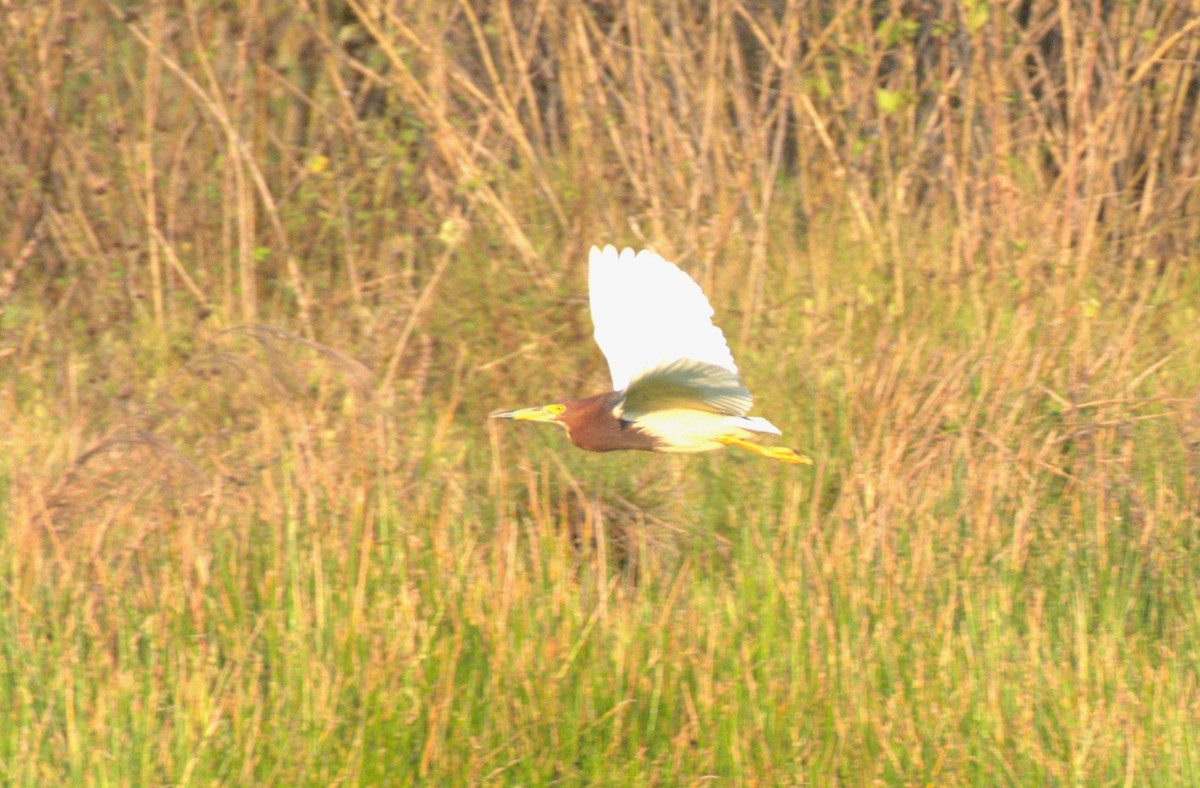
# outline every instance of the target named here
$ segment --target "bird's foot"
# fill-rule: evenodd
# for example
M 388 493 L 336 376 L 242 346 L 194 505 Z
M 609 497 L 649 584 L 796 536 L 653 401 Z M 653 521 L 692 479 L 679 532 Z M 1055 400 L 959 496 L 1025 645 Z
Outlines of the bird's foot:
M 758 447 L 764 449 L 761 455 L 783 462 L 793 464 L 812 465 L 813 461 L 810 457 L 800 454 L 792 449 L 785 447 Z
M 735 446 L 761 456 L 783 462 L 793 464 L 813 465 L 812 459 L 786 447 L 773 447 L 763 446 L 738 438 L 726 436 L 718 440 L 728 446 Z

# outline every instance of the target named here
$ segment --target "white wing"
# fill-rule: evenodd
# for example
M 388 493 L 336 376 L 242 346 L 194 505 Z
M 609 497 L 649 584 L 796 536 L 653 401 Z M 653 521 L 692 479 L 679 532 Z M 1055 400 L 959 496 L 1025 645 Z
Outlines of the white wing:
M 689 359 L 721 368 L 737 376 L 737 369 L 722 333 L 711 321 L 713 311 L 700 287 L 673 263 L 650 251 L 636 252 L 627 248 L 619 253 L 612 245 L 591 249 L 589 263 L 589 288 L 595 340 L 608 361 L 614 390 L 622 390 L 641 374 L 681 359 Z

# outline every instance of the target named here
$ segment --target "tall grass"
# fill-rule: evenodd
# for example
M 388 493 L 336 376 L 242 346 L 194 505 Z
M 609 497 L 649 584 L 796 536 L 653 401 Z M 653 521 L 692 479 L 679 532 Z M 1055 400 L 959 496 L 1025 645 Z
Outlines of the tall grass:
M 350 1 L 234 4 L 10 3 L 0 38 L 0 246 L 0 776 L 10 783 L 686 783 L 1194 783 L 1200 780 L 1200 582 L 1196 567 L 1200 425 L 1198 121 L 1200 18 L 1188 3 L 988 2 L 439 3 Z M 680 262 L 708 291 L 760 411 L 817 463 L 799 470 L 729 452 L 685 458 L 576 452 L 557 431 L 488 423 L 487 412 L 605 388 L 586 308 L 586 248 L 605 242 L 652 246 Z

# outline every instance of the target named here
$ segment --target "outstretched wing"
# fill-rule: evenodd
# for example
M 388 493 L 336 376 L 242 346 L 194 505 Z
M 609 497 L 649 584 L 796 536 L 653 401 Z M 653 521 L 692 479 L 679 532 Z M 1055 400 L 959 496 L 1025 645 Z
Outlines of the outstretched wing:
M 603 249 L 592 247 L 589 260 L 589 281 L 590 303 L 595 329 L 594 336 L 609 365 L 614 391 L 624 389 L 639 375 L 686 358 L 729 372 L 736 383 L 737 369 L 721 330 L 711 323 L 713 311 L 699 285 L 673 263 L 650 251 L 617 250 L 611 244 Z
M 677 409 L 696 410 L 730 416 L 745 416 L 752 407 L 752 398 L 749 392 L 740 382 L 736 373 L 716 365 L 689 359 L 682 359 L 654 368 L 637 376 L 630 382 L 620 407 L 620 417 L 634 421 L 640 416 L 659 411 Z

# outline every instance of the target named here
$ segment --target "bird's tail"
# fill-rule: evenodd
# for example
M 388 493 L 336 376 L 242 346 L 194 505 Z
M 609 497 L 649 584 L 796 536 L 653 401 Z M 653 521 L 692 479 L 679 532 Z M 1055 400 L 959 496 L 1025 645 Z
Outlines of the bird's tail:
M 782 435 L 781 431 L 773 424 L 764 418 L 760 417 L 738 417 L 736 421 L 738 427 L 754 432 L 777 435 Z

